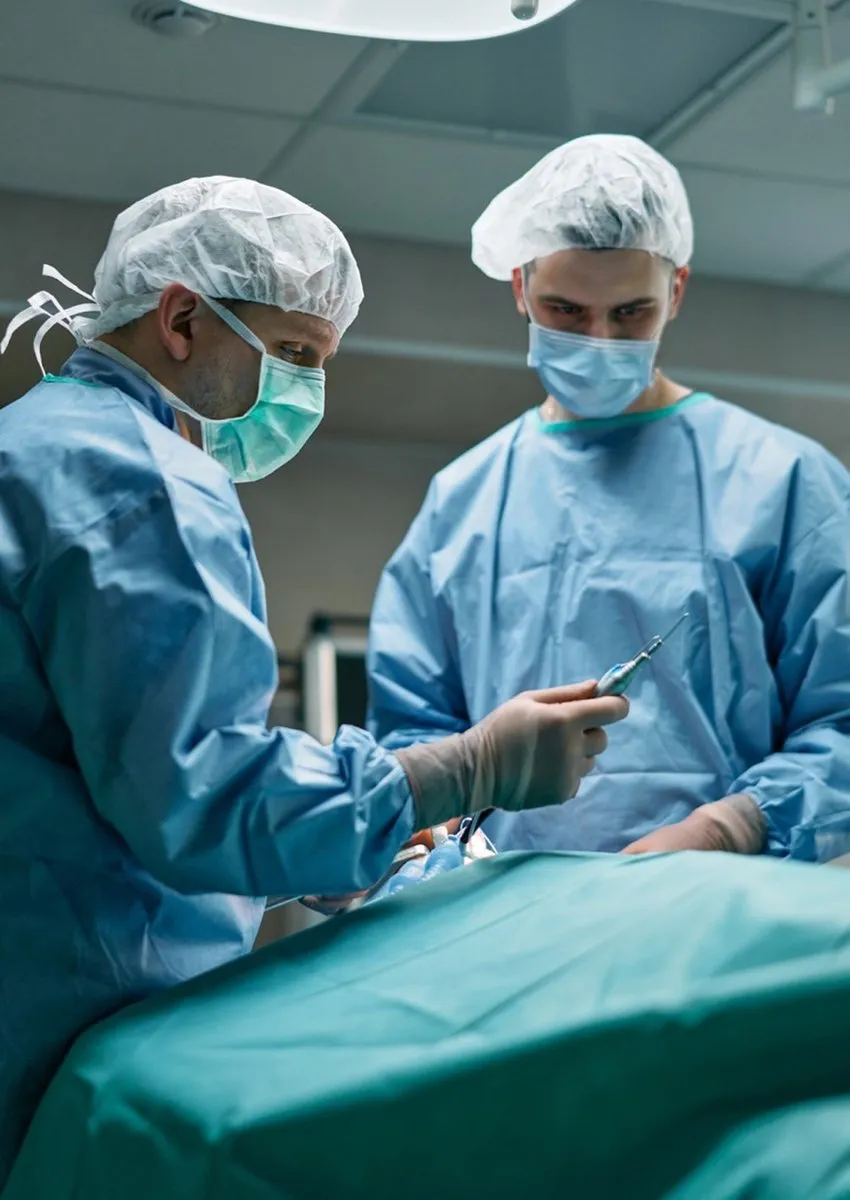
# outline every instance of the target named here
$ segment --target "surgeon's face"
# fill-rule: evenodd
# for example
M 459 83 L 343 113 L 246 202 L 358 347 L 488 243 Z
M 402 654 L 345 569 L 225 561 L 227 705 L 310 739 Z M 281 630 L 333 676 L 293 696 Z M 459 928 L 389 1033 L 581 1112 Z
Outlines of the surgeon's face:
M 216 420 L 243 416 L 256 401 L 261 358 L 259 352 L 235 332 L 195 295 L 179 285 L 174 285 L 163 293 L 157 315 L 159 336 L 172 361 L 173 391 L 199 414 Z M 270 355 L 302 367 L 321 368 L 336 353 L 340 335 L 330 322 L 308 314 L 282 311 L 276 307 L 246 302 L 223 301 L 256 334 Z
M 650 340 L 659 336 L 665 324 L 676 317 L 683 298 L 689 272 L 687 268 L 677 270 L 667 261 L 642 251 L 630 250 L 593 251 L 567 250 L 537 260 L 525 269 L 525 289 L 522 270 L 514 271 L 513 287 L 519 312 L 546 328 L 603 339 L 629 339 Z

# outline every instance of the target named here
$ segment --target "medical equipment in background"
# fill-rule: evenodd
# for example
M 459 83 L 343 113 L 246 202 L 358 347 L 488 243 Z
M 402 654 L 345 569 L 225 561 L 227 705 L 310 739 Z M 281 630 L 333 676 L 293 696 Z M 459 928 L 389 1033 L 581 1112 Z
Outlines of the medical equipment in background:
M 366 618 L 320 615 L 313 618 L 302 656 L 302 692 L 303 726 L 306 732 L 325 745 L 332 742 L 340 725 L 350 724 L 361 728 L 365 726 L 367 705 L 366 660 L 368 622 Z
M 794 108 L 800 112 L 818 112 L 829 116 L 835 111 L 835 96 L 850 89 L 850 57 L 836 62 L 831 61 L 829 34 L 829 7 L 824 0 L 796 0 L 794 14 Z
M 546 21 L 572 5 L 577 0 L 392 0 L 310 0 L 309 4 L 301 0 L 204 0 L 202 8 L 220 15 L 275 25 L 365 38 L 421 42 L 458 42 L 503 36 Z
M 608 670 L 596 686 L 595 693 L 597 697 L 624 695 L 637 674 L 650 659 L 666 642 L 688 617 L 690 613 L 686 611 L 679 618 L 670 630 L 663 636 L 655 635 L 635 657 L 625 663 L 617 664 Z
M 278 688 L 271 705 L 268 720 L 270 729 L 279 726 L 291 728 L 299 728 L 302 721 L 302 689 L 301 685 L 302 669 L 301 658 L 278 654 Z

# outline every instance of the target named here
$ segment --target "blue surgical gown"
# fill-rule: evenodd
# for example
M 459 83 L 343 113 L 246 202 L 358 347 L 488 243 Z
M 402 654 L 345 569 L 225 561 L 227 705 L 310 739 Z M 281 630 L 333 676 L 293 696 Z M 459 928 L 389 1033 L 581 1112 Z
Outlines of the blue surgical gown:
M 740 792 L 755 798 L 766 819 L 771 853 L 822 861 L 850 851 L 850 475 L 820 445 L 707 395 L 694 395 L 669 410 L 602 421 L 545 424 L 535 410 L 480 445 L 438 475 L 416 520 L 382 578 L 373 614 L 370 652 L 371 730 L 390 748 L 462 730 L 519 691 L 599 677 L 610 665 L 630 659 L 654 634 L 663 634 L 686 609 L 691 616 L 633 683 L 630 719 L 610 730 L 610 747 L 573 801 L 558 808 L 493 816 L 486 830 L 499 848 L 616 851 L 659 826 L 684 819 L 695 807 Z
M 263 588 L 248 529 L 232 484 L 218 465 L 175 433 L 173 415 L 148 384 L 95 351 L 76 352 L 64 369 L 0 412 L 0 1143 L 0 1185 L 33 1106 L 68 1045 L 81 1029 L 118 1007 L 231 960 L 251 949 L 267 894 L 343 893 L 367 887 L 381 876 L 415 824 L 409 787 L 397 760 L 361 731 L 345 728 L 327 749 L 300 732 L 265 728 L 277 676 L 276 654 L 266 628 Z

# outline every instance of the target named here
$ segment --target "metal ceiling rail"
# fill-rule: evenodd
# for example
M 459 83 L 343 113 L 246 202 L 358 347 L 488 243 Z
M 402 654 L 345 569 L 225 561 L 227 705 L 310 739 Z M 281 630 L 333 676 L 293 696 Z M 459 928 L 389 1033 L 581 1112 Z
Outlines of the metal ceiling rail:
M 676 112 L 672 114 L 650 133 L 647 140 L 658 149 L 664 151 L 780 55 L 792 47 L 794 40 L 794 8 L 791 4 L 783 5 L 788 10 L 788 16 L 783 23 L 689 100 Z M 716 8 L 727 0 L 654 0 L 658 2 L 681 4 L 704 8 Z M 752 10 L 751 15 L 755 15 L 755 10 L 764 0 L 753 0 L 752 6 L 745 0 L 728 0 L 743 9 Z M 844 7 L 848 0 L 833 0 L 825 6 L 829 12 L 835 12 Z
M 656 0 L 660 3 L 675 4 L 679 6 L 719 12 L 769 21 L 776 23 L 790 22 L 793 18 L 793 5 L 790 0 Z

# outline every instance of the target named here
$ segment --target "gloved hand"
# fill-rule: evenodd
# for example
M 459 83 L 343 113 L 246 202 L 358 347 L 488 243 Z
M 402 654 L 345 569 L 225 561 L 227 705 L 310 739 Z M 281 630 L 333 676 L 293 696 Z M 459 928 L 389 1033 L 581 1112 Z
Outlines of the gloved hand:
M 456 836 L 461 822 L 459 818 L 432 829 L 419 831 L 406 843 L 394 858 L 389 877 L 375 888 L 340 896 L 302 896 L 299 901 L 306 907 L 325 916 L 335 916 L 359 907 L 374 898 L 379 898 L 392 893 L 397 887 L 390 887 L 398 872 L 405 880 L 400 886 L 407 886 L 407 882 L 419 882 L 423 876 L 429 877 L 436 872 L 440 874 L 451 857 L 453 865 L 461 865 L 496 852 L 480 829 L 461 853 Z M 429 866 L 429 854 L 446 843 L 447 839 L 454 839 L 454 844 L 459 847 L 460 864 L 453 863 L 454 856 L 442 855 Z
M 715 851 L 733 853 L 758 854 L 764 847 L 766 836 L 766 825 L 760 808 L 750 796 L 742 794 L 696 808 L 684 821 L 660 828 L 630 844 L 621 853 L 632 855 L 674 852 L 688 850 Z
M 397 861 L 406 859 L 405 866 L 410 866 L 414 873 L 420 866 L 424 869 L 426 857 L 438 844 L 434 837 L 438 831 L 443 840 L 448 836 L 456 834 L 460 823 L 460 817 L 434 829 L 427 829 L 419 831 L 405 843 L 394 859 L 391 870 L 397 870 Z M 299 899 L 304 906 L 324 916 L 335 916 L 353 909 L 364 903 L 371 893 L 373 889 L 366 889 L 359 892 L 338 896 L 304 896 Z M 414 863 L 410 861 L 417 851 L 421 851 L 421 857 Z M 383 884 L 377 890 L 382 891 Z
M 629 711 L 625 697 L 594 698 L 595 681 L 581 684 L 525 693 L 506 703 L 465 733 L 431 743 L 419 744 L 397 752 L 397 757 L 408 776 L 417 809 L 418 824 L 423 827 L 439 825 L 459 815 L 493 806 L 512 811 L 561 803 L 575 796 L 581 779 L 593 769 L 596 757 L 607 747 L 607 736 L 601 727 L 623 719 Z
M 369 899 L 368 903 L 385 898 L 413 885 L 421 883 L 465 865 L 465 858 L 457 837 L 451 837 L 435 848 L 425 859 L 416 859 L 407 863 L 394 875 Z

